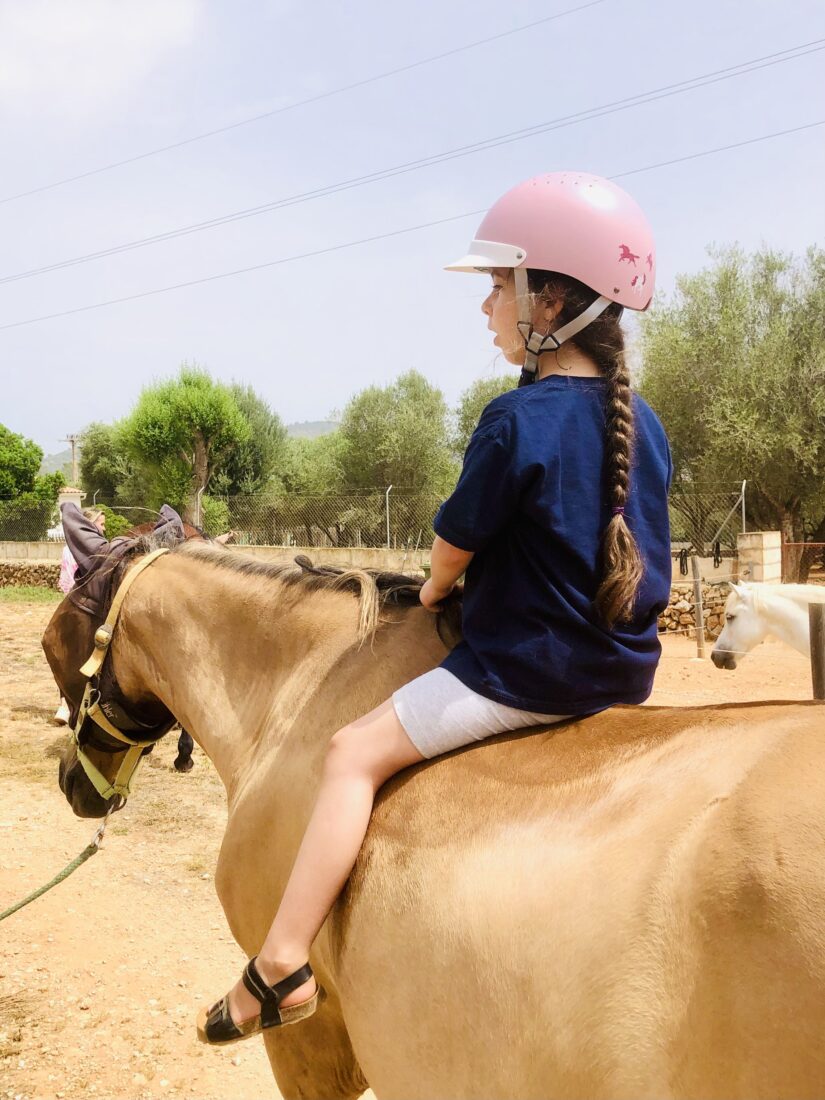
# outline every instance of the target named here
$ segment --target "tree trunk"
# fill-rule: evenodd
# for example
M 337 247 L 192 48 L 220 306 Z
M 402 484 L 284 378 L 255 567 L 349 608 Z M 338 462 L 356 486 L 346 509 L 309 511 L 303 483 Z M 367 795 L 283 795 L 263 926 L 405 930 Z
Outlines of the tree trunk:
M 194 439 L 193 462 L 190 486 L 190 496 L 185 509 L 183 518 L 188 522 L 193 524 L 199 521 L 197 501 L 199 490 L 205 490 L 210 476 L 209 455 L 209 448 L 202 435 L 198 433 Z
M 784 504 L 780 505 L 780 530 L 782 535 L 784 564 L 783 583 L 806 583 L 811 563 L 809 554 L 799 545 L 787 547 L 783 544 L 791 543 L 798 544 L 803 541 L 803 532 L 800 506 L 798 501 L 791 501 L 788 505 Z

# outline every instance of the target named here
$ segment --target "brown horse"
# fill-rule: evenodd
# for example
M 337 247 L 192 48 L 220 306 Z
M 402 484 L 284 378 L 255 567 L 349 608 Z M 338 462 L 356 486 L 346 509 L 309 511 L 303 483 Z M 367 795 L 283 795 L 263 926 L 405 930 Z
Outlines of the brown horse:
M 315 945 L 312 964 L 330 995 L 316 1015 L 298 1026 L 267 1033 L 265 1046 L 285 1098 L 354 1098 L 369 1084 L 379 1098 L 744 1098 L 821 1097 L 825 1090 L 825 713 L 818 704 L 774 703 L 682 709 L 620 708 L 546 730 L 502 736 L 401 773 L 382 789 L 360 860 Z M 444 626 L 421 608 L 392 601 L 397 584 L 359 574 L 326 577 L 255 562 L 207 547 L 186 544 L 152 563 L 126 597 L 110 656 L 122 702 L 159 718 L 172 711 L 212 759 L 225 784 L 229 817 L 215 879 L 232 932 L 248 955 L 257 951 L 271 920 L 309 814 L 327 741 L 334 731 L 386 698 L 396 686 L 440 662 L 446 650 Z M 105 808 L 69 749 L 61 765 L 60 783 L 76 814 L 98 816 Z M 72 610 L 60 607 L 43 640 L 52 664 Z M 99 768 L 111 775 L 120 757 L 88 748 Z M 63 679 L 71 699 L 81 686 L 67 669 Z

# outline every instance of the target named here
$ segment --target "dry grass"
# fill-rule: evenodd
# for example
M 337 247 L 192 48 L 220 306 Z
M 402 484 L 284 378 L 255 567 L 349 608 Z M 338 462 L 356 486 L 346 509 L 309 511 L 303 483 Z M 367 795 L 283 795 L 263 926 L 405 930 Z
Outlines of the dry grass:
M 35 998 L 22 991 L 0 996 L 0 1060 L 19 1053 L 23 1036 L 23 1026 L 30 1017 L 34 1008 Z
M 34 740 L 29 736 L 22 736 L 18 739 L 12 737 L 0 739 L 0 772 L 6 776 L 25 779 L 34 783 L 56 785 L 57 772 L 51 760 L 60 756 L 65 742 L 63 736 L 45 745 L 41 739 Z

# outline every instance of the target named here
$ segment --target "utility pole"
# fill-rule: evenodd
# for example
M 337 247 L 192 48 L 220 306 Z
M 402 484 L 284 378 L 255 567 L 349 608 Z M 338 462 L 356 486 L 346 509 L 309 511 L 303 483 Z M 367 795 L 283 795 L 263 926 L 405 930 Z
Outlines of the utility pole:
M 79 478 L 77 456 L 77 447 L 83 437 L 79 434 L 69 433 L 66 438 L 60 441 L 68 442 L 71 446 L 72 480 L 72 486 L 78 489 L 78 480 Z

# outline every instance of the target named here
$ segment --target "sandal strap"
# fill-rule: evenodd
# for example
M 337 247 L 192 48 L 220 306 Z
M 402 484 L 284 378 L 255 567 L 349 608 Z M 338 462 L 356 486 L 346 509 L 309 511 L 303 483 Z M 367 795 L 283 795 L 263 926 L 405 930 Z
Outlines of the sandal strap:
M 262 1005 L 267 1002 L 275 1008 L 283 998 L 308 981 L 313 977 L 313 971 L 308 963 L 272 986 L 267 985 L 257 969 L 255 956 L 248 963 L 244 970 L 242 978 L 244 986 Z

